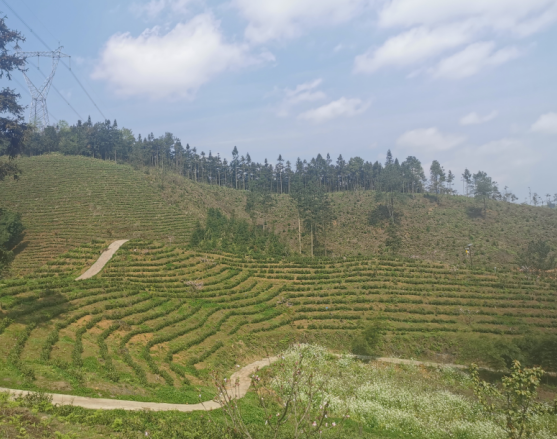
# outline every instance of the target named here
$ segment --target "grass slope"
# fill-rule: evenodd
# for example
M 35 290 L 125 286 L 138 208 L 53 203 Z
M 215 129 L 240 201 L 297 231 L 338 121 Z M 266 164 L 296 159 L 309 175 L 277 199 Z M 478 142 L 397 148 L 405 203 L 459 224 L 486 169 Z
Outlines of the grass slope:
M 441 196 L 437 199 L 421 194 L 412 197 L 408 195 L 399 208 L 401 215 L 397 229 L 401 242 L 398 252 L 401 256 L 453 264 L 465 264 L 465 245 L 474 243 L 474 262 L 492 267 L 502 264 L 513 264 L 517 253 L 533 239 L 541 238 L 547 240 L 557 249 L 557 209 L 552 209 L 492 201 L 488 203 L 487 216 L 480 212 L 480 203 L 473 199 L 461 196 Z M 385 250 L 388 222 L 384 221 L 374 226 L 370 225 L 370 214 L 377 206 L 374 192 L 335 192 L 331 196 L 335 219 L 326 239 L 329 256 L 377 255 Z M 297 215 L 287 196 L 271 213 L 267 221 L 279 233 L 287 239 L 293 249 L 298 249 L 298 230 Z M 310 238 L 309 233 L 303 236 L 303 253 L 309 252 Z M 321 244 L 326 240 L 321 236 Z
M 367 319 L 382 313 L 391 323 L 385 353 L 465 361 L 482 356 L 476 352 L 463 352 L 460 346 L 495 337 L 557 331 L 556 280 L 535 278 L 501 266 L 530 238 L 543 237 L 555 242 L 556 211 L 491 202 L 486 219 L 477 215 L 477 203 L 464 197 L 444 197 L 438 201 L 422 196 L 406 199 L 399 229 L 405 259 L 381 254 L 386 235 L 382 227 L 369 225 L 368 216 L 376 206 L 372 193 L 332 193 L 337 218 L 328 237 L 328 248 L 341 259 L 255 260 L 237 255 L 197 253 L 186 247 L 193 224 L 204 216 L 208 207 L 219 207 L 227 213 L 245 217 L 243 192 L 195 183 L 175 175 L 137 171 L 128 166 L 86 158 L 49 155 L 20 160 L 24 175 L 21 180 L 0 183 L 0 204 L 21 213 L 28 231 L 14 263 L 11 278 L 0 282 L 0 383 L 9 387 L 34 388 L 85 395 L 172 402 L 197 402 L 197 386 L 208 399 L 211 390 L 203 386 L 210 368 L 228 370 L 262 356 L 266 349 L 281 350 L 294 341 L 314 341 L 344 351 L 355 332 L 364 326 Z M 266 221 L 296 248 L 297 219 L 288 196 L 282 196 Z M 87 269 L 112 240 L 130 238 L 97 277 L 80 283 L 73 280 Z M 473 271 L 458 263 L 463 246 L 473 240 L 478 265 Z M 496 274 L 488 263 L 497 264 Z

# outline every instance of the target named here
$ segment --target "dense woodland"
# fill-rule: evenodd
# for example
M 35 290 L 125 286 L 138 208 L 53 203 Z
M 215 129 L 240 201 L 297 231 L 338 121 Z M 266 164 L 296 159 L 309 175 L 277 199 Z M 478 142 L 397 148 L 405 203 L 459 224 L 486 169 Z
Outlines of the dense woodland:
M 395 191 L 403 193 L 457 194 L 457 188 L 467 195 L 474 195 L 478 190 L 487 198 L 517 201 L 516 197 L 506 187 L 502 190 L 482 171 L 474 173 L 467 170 L 459 177 L 435 160 L 428 166 L 423 165 L 418 158 L 411 155 L 401 162 L 388 151 L 385 163 L 367 161 L 360 157 L 345 158 L 340 154 L 335 160 L 328 154 L 320 154 L 308 161 L 299 158 L 294 162 L 284 159 L 280 153 L 273 164 L 265 158 L 263 163 L 254 162 L 248 153 L 243 154 L 234 146 L 231 161 L 211 152 L 205 153 L 182 143 L 172 132 L 159 137 L 152 135 L 135 137 L 129 129 L 119 128 L 117 122 L 108 121 L 93 123 L 90 118 L 84 124 L 80 121 L 73 126 L 61 121 L 57 126 L 49 126 L 43 132 L 31 131 L 26 138 L 23 153 L 30 156 L 53 152 L 74 155 L 79 155 L 175 171 L 194 181 L 242 190 L 263 189 L 271 193 L 291 193 L 295 182 L 300 180 L 304 184 L 313 181 L 326 192 L 361 190 Z M 542 196 L 535 193 L 530 196 L 530 204 L 554 207 L 557 195 L 546 194 Z

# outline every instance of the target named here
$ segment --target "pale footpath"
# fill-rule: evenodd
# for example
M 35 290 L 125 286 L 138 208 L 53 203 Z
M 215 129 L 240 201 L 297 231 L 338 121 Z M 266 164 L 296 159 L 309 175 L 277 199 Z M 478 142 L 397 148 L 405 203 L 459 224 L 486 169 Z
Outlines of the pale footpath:
M 221 407 L 219 402 L 211 400 L 194 404 L 176 404 L 132 401 L 85 397 L 69 395 L 47 393 L 46 395 L 51 396 L 53 404 L 62 405 L 72 405 L 88 409 L 121 410 L 140 410 L 163 411 L 176 411 L 185 412 L 214 410 Z M 251 376 L 259 369 L 269 365 L 276 361 L 279 357 L 269 357 L 252 363 L 235 372 L 230 378 L 229 382 L 231 386 L 228 390 L 234 398 L 242 398 L 247 392 L 251 383 Z M 15 390 L 4 388 L 0 388 L 0 392 L 6 392 L 11 393 L 14 397 L 18 395 L 24 396 L 31 393 L 37 393 L 32 391 Z
M 111 243 L 106 251 L 102 253 L 98 260 L 84 273 L 75 280 L 83 280 L 88 279 L 94 276 L 100 272 L 109 261 L 118 249 L 125 243 L 130 240 L 118 240 Z

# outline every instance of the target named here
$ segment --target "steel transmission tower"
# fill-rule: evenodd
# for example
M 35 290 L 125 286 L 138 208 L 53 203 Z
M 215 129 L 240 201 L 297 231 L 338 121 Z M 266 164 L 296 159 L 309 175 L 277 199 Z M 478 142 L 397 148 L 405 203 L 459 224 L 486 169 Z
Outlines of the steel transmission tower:
M 24 70 L 21 70 L 24 76 L 32 97 L 32 102 L 30 112 L 29 122 L 35 124 L 38 129 L 42 131 L 45 127 L 49 125 L 49 120 L 47 106 L 47 96 L 55 74 L 60 58 L 66 57 L 69 58 L 71 57 L 61 52 L 63 47 L 61 46 L 54 51 L 48 52 L 17 52 L 25 58 L 33 57 L 37 56 L 40 60 L 40 57 L 52 58 L 52 69 L 50 75 L 46 77 L 45 81 L 40 87 L 36 87 L 30 79 Z

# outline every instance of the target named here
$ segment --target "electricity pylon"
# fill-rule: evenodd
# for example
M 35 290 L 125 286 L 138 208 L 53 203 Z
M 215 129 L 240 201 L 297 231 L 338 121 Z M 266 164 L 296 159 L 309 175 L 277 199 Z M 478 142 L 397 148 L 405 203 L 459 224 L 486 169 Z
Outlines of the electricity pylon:
M 34 124 L 41 132 L 45 127 L 49 125 L 49 120 L 47 106 L 47 96 L 55 74 L 60 58 L 67 57 L 71 57 L 61 52 L 63 47 L 61 46 L 54 51 L 48 52 L 17 52 L 25 58 L 37 56 L 38 58 L 43 57 L 52 58 L 52 69 L 50 74 L 46 79 L 41 87 L 36 87 L 27 75 L 25 70 L 21 70 L 24 76 L 32 97 L 32 102 L 30 112 L 29 122 Z

